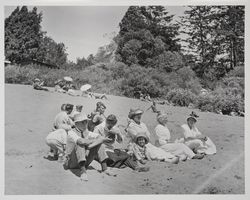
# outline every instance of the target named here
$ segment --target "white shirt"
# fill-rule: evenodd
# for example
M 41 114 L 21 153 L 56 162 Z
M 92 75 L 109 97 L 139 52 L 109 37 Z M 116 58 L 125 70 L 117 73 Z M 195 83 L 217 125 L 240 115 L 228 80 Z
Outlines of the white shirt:
M 191 130 L 188 125 L 189 124 L 184 124 L 181 126 L 184 130 L 184 137 L 187 138 L 195 138 L 200 135 L 202 135 L 196 127 L 192 128 Z
M 56 115 L 54 123 L 54 127 L 57 129 L 61 129 L 61 128 L 66 130 L 70 130 L 72 125 L 74 124 L 73 122 L 65 111 L 62 111 Z
M 114 149 L 113 144 L 114 144 L 116 139 L 117 139 L 117 136 L 114 134 L 108 133 L 106 129 L 105 130 L 106 124 L 105 120 L 104 122 L 100 124 L 95 127 L 94 132 L 95 133 L 104 137 L 109 137 L 107 138 L 113 139 L 109 142 L 104 142 L 106 149 Z M 110 130 L 114 132 L 120 133 L 120 129 L 118 127 L 115 126 Z M 120 135 L 121 137 L 121 134 Z
M 46 138 L 46 140 L 56 140 L 60 142 L 61 143 L 66 145 L 67 138 L 67 134 L 65 130 L 63 129 L 57 129 L 57 130 L 50 132 Z
M 159 143 L 161 146 L 167 144 L 167 141 L 169 141 L 171 137 L 169 129 L 167 127 L 160 124 L 158 124 L 155 128 L 155 132 L 158 138 Z
M 135 123 L 134 120 L 130 120 L 129 125 L 127 129 L 128 135 L 131 139 L 131 140 L 135 140 L 134 139 L 136 135 L 141 133 L 147 135 L 150 139 L 150 133 L 147 128 L 145 124 L 142 122 L 140 122 L 140 124 Z
M 70 137 L 74 142 L 75 144 L 79 138 L 81 138 L 74 130 L 70 130 L 69 132 L 68 130 L 68 137 Z M 99 135 L 99 134 L 88 131 L 88 135 L 87 135 L 86 139 L 96 139 Z

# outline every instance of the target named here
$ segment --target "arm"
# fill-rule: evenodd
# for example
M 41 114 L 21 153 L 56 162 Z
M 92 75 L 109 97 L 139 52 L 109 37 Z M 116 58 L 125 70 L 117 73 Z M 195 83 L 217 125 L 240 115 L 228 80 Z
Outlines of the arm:
M 59 129 L 63 129 L 67 131 L 71 130 L 71 126 L 67 124 L 63 123 L 64 124 L 60 124 L 57 128 Z
M 148 161 L 151 161 L 152 160 L 148 151 L 146 149 L 146 157 Z

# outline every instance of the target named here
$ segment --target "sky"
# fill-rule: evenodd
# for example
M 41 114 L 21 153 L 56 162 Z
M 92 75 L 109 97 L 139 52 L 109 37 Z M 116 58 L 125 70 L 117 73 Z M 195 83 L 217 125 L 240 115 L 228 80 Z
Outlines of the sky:
M 128 6 L 37 6 L 38 12 L 43 12 L 43 17 L 41 25 L 42 26 L 42 30 L 47 32 L 47 36 L 52 37 L 57 43 L 62 42 L 65 44 L 67 51 L 68 55 L 68 59 L 75 62 L 77 58 L 82 58 L 83 56 L 86 58 L 91 54 L 96 54 L 99 47 L 107 44 L 111 41 L 109 36 L 114 32 L 119 33 L 119 23 L 128 9 Z M 167 11 L 171 14 L 175 14 L 177 17 L 183 15 L 185 8 L 182 6 L 170 6 L 166 7 Z M 6 19 L 17 6 L 5 6 L 5 11 L 4 15 Z M 30 9 L 33 7 L 27 7 Z

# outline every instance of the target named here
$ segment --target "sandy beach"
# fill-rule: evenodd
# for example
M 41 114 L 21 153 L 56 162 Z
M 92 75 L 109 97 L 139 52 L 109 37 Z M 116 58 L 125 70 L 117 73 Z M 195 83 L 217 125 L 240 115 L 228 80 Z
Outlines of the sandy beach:
M 202 112 L 195 110 L 200 117 L 197 126 L 201 132 L 208 136 L 213 140 L 217 147 L 217 155 L 207 156 L 201 160 L 191 160 L 177 164 L 173 164 L 153 161 L 149 163 L 150 171 L 141 173 L 135 172 L 128 168 L 122 169 L 112 169 L 118 173 L 117 177 L 110 177 L 102 174 L 97 171 L 100 167 L 97 162 L 92 163 L 93 169 L 88 170 L 89 182 L 81 182 L 76 172 L 68 170 L 64 170 L 61 164 L 55 161 L 50 161 L 42 157 L 47 155 L 49 149 L 45 142 L 45 138 L 52 128 L 53 121 L 56 114 L 60 111 L 60 107 L 62 103 L 82 104 L 84 110 L 87 114 L 94 110 L 97 100 L 81 97 L 75 97 L 60 93 L 40 91 L 33 90 L 32 86 L 5 84 L 5 195 L 26 195 L 33 194 L 37 195 L 46 194 L 192 194 L 196 193 L 209 194 L 244 194 L 245 190 L 244 157 L 244 118 L 240 117 L 228 116 Z M 139 107 L 146 110 L 151 104 L 139 101 L 139 100 L 113 96 L 108 96 L 109 100 L 103 101 L 107 107 L 106 114 L 117 114 L 119 127 L 125 126 L 128 113 L 131 107 Z M 169 113 L 169 128 L 172 134 L 173 140 L 181 135 L 181 129 L 180 125 L 186 122 L 186 117 L 192 110 L 187 108 L 167 106 L 157 106 L 162 110 Z M 141 120 L 146 123 L 151 133 L 151 141 L 154 145 L 155 137 L 154 128 L 157 124 L 156 119 L 156 115 L 150 111 L 146 111 Z

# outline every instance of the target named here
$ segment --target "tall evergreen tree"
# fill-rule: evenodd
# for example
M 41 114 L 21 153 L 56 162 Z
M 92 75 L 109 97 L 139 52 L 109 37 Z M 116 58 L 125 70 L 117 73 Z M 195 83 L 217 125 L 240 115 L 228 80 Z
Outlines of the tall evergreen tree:
M 9 60 L 16 63 L 20 63 L 24 61 L 35 59 L 39 46 L 44 34 L 41 30 L 42 13 L 37 13 L 37 8 L 35 7 L 29 12 L 27 6 L 22 6 L 22 8 L 17 7 L 11 14 L 8 18 L 5 19 L 5 57 Z
M 166 51 L 179 51 L 180 47 L 177 42 L 176 36 L 178 35 L 178 29 L 179 27 L 175 24 L 171 23 L 173 19 L 173 15 L 169 15 L 165 8 L 161 6 L 130 6 L 124 16 L 119 25 L 120 27 L 120 31 L 116 39 L 117 46 L 116 55 L 117 60 L 125 63 L 129 65 L 138 64 L 147 67 L 154 67 L 153 62 L 154 58 L 162 54 L 165 54 Z
M 185 11 L 185 15 L 182 20 L 182 24 L 184 27 L 184 31 L 188 36 L 186 41 L 190 50 L 194 53 L 196 60 L 196 66 L 194 69 L 199 77 L 211 79 L 211 81 L 219 79 L 236 66 L 244 62 L 244 6 L 189 6 L 189 9 Z

